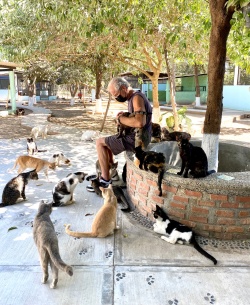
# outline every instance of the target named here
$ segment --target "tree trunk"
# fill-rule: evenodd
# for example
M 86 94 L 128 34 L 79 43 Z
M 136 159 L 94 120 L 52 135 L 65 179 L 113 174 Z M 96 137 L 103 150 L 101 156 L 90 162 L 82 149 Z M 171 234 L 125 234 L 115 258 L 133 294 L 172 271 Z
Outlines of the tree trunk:
M 194 73 L 195 81 L 196 95 L 195 104 L 196 106 L 200 106 L 200 91 L 199 80 L 198 76 L 199 72 L 198 66 L 196 63 L 194 66 Z
M 158 90 L 158 82 L 159 74 L 155 75 L 154 73 L 154 77 L 151 78 L 152 84 L 153 102 L 153 111 L 152 122 L 157 123 L 159 123 L 160 113 L 159 103 Z
M 168 52 L 166 48 L 164 48 L 165 59 L 166 63 L 168 78 L 169 85 L 170 89 L 170 100 L 171 102 L 174 119 L 174 130 L 177 131 L 180 129 L 179 123 L 179 119 L 177 109 L 176 101 L 175 78 L 175 73 L 174 64 L 171 64 L 168 54 Z
M 101 85 L 102 79 L 102 72 L 97 66 L 96 73 L 96 93 L 95 97 L 96 99 L 100 99 L 101 97 L 101 91 L 102 83 Z
M 204 125 L 204 134 L 202 144 L 202 146 L 207 155 L 209 164 L 209 169 L 213 169 L 217 170 L 218 166 L 218 147 L 223 105 L 222 100 L 223 85 L 225 68 L 226 52 L 226 45 L 231 26 L 230 23 L 234 10 L 232 7 L 226 8 L 226 0 L 209 0 L 212 24 L 210 38 L 209 60 L 208 69 L 208 87 L 207 108 Z
M 75 101 L 75 96 L 77 92 L 78 88 L 78 84 L 74 85 L 76 84 L 72 84 L 71 86 L 70 84 L 70 90 L 71 98 L 70 105 L 73 106 Z

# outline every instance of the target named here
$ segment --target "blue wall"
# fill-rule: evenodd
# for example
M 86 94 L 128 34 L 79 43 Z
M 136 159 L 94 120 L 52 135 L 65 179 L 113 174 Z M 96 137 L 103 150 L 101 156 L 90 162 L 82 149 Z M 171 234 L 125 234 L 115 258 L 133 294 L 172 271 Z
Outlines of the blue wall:
M 226 108 L 230 109 L 246 111 L 250 111 L 250 85 L 239 85 L 237 86 L 224 86 L 223 89 L 223 107 Z

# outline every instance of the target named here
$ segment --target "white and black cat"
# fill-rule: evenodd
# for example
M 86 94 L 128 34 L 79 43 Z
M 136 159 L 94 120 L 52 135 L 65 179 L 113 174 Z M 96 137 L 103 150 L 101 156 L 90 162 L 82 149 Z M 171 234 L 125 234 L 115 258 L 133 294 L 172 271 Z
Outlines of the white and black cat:
M 16 177 L 12 178 L 6 185 L 3 190 L 2 197 L 2 202 L 0 205 L 0 207 L 2 207 L 15 204 L 21 196 L 25 201 L 26 199 L 25 192 L 25 188 L 31 178 L 33 180 L 38 180 L 38 175 L 36 171 L 32 169 L 32 171 L 21 173 Z
M 60 207 L 58 206 L 68 205 L 72 203 L 73 203 L 73 193 L 78 183 L 82 183 L 84 181 L 85 177 L 87 174 L 83 172 L 77 172 L 75 173 L 71 173 L 57 183 L 54 188 L 52 192 L 53 196 L 53 206 Z
M 42 283 L 46 283 L 49 277 L 48 268 L 49 264 L 52 270 L 53 278 L 52 282 L 50 287 L 55 289 L 58 281 L 58 271 L 59 269 L 65 272 L 72 277 L 73 273 L 73 268 L 70 266 L 64 263 L 60 256 L 57 235 L 55 231 L 54 226 L 50 218 L 50 215 L 52 211 L 52 203 L 47 204 L 42 201 L 39 206 L 38 212 L 34 220 L 33 227 L 33 237 L 39 253 L 41 267 L 43 272 Z
M 33 155 L 38 152 L 45 152 L 48 150 L 38 150 L 37 145 L 33 139 L 32 136 L 31 138 L 27 138 L 27 151 L 29 155 Z
M 172 244 L 177 244 L 175 243 L 184 244 L 192 244 L 196 250 L 204 256 L 212 261 L 216 266 L 217 260 L 212 256 L 200 247 L 195 238 L 194 232 L 188 227 L 176 221 L 169 219 L 168 215 L 164 212 L 165 211 L 156 204 L 156 211 L 153 211 L 153 215 L 156 220 L 156 222 L 153 226 L 156 233 L 162 234 L 161 238 L 166 241 Z
M 181 160 L 182 160 L 181 171 L 176 174 L 180 175 L 184 174 L 183 175 L 184 178 L 188 178 L 188 173 L 194 177 L 194 178 L 198 178 L 205 177 L 216 172 L 213 170 L 208 171 L 208 162 L 206 154 L 202 148 L 192 145 L 187 138 L 182 138 L 184 137 L 180 136 L 176 138 L 178 143 Z

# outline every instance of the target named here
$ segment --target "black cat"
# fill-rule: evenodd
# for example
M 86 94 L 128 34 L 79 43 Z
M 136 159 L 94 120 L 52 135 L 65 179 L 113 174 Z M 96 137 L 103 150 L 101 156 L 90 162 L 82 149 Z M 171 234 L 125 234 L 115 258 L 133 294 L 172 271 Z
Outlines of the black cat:
M 24 173 L 19 174 L 18 176 L 13 178 L 8 182 L 4 188 L 2 195 L 2 202 L 0 205 L 0 207 L 2 207 L 15 204 L 20 197 L 22 197 L 24 201 L 25 199 L 26 201 L 25 191 L 25 187 L 30 179 L 34 180 L 38 180 L 38 175 L 36 171 L 32 169 L 32 171 Z
M 208 162 L 207 157 L 203 149 L 200 147 L 195 146 L 191 144 L 187 138 L 182 138 L 182 136 L 179 136 L 177 141 L 178 143 L 181 160 L 182 160 L 181 171 L 176 174 L 181 175 L 184 173 L 183 177 L 188 179 L 188 176 L 189 170 L 191 175 L 195 178 L 199 178 L 204 177 L 215 172 L 214 170 L 208 171 Z
M 156 233 L 162 234 L 161 238 L 166 241 L 172 244 L 177 244 L 175 243 L 184 244 L 192 244 L 197 251 L 204 256 L 212 261 L 216 266 L 217 260 L 212 256 L 200 247 L 195 238 L 195 234 L 191 229 L 184 225 L 176 221 L 169 219 L 168 215 L 156 204 L 156 211 L 153 211 L 153 215 L 156 220 L 156 222 L 153 226 Z
M 151 151 L 143 151 L 141 147 L 142 146 L 139 146 L 135 148 L 135 154 L 136 158 L 140 161 L 139 166 L 139 168 L 148 171 L 148 170 L 154 173 L 158 173 L 158 182 L 159 196 L 162 196 L 162 190 L 161 186 L 165 170 L 165 157 L 163 153 L 159 153 Z
M 156 123 L 152 123 L 152 128 L 151 139 L 151 143 L 157 143 L 161 141 L 161 128 L 160 124 Z

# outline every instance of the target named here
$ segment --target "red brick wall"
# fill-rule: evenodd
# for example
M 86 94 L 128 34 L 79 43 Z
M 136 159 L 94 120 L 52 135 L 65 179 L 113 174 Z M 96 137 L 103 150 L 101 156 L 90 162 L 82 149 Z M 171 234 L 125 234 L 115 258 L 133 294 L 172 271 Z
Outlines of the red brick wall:
M 133 203 L 140 213 L 152 220 L 154 220 L 151 209 L 155 209 L 156 203 L 165 210 L 171 218 L 176 220 L 188 226 L 193 228 L 196 233 L 205 237 L 211 237 L 221 239 L 250 239 L 250 188 L 249 195 L 245 196 L 233 195 L 231 190 L 230 195 L 224 190 L 225 194 L 215 194 L 213 189 L 204 191 L 196 191 L 194 185 L 192 191 L 192 182 L 190 182 L 190 188 L 172 185 L 171 181 L 164 179 L 162 184 L 163 194 L 162 198 L 158 196 L 157 175 L 149 172 L 143 171 L 137 168 L 131 160 L 127 160 L 127 187 L 128 193 Z M 178 179 L 185 179 L 180 177 Z

